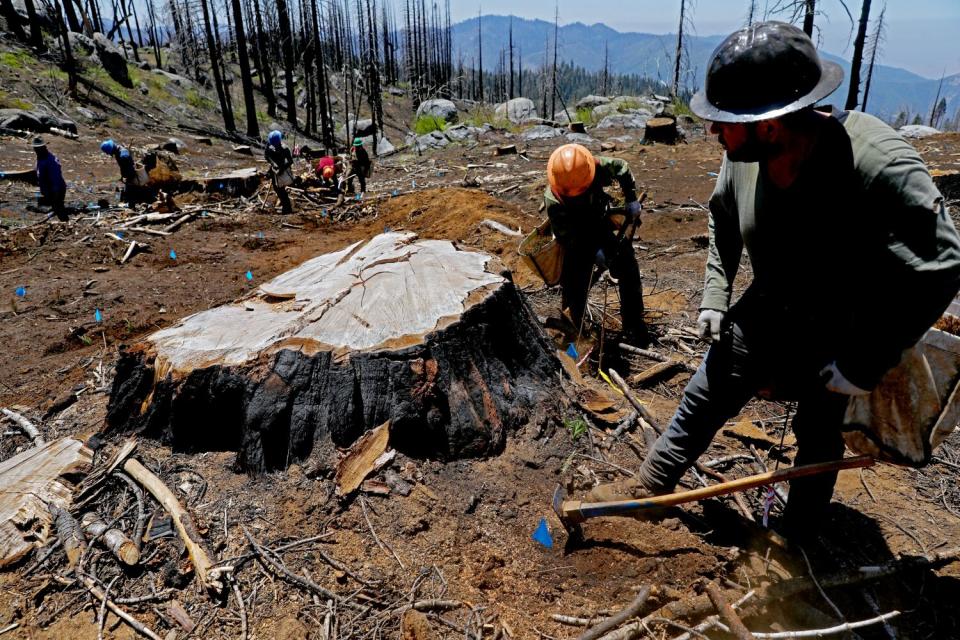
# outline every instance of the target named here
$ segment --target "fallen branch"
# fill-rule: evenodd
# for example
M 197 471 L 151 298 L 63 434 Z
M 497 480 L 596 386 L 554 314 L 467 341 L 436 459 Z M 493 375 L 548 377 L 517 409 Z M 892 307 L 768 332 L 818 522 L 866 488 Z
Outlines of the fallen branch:
M 882 623 L 901 614 L 896 610 L 870 619 L 854 622 L 850 622 L 828 628 L 823 629 L 796 631 L 774 632 L 765 633 L 761 632 L 753 633 L 753 637 L 758 639 L 784 639 L 807 638 L 818 638 L 828 635 L 832 635 L 875 624 Z
M 514 230 L 496 221 L 488 219 L 484 219 L 481 224 L 501 233 L 509 236 L 518 237 L 522 237 L 522 232 L 518 230 Z
M 114 528 L 107 528 L 107 525 L 96 512 L 86 512 L 81 518 L 81 526 L 85 534 L 93 538 L 98 538 L 102 540 L 104 545 L 124 564 L 128 566 L 134 566 L 139 562 L 140 554 L 136 544 L 121 530 Z
M 605 619 L 593 627 L 590 628 L 580 635 L 577 640 L 595 640 L 599 638 L 609 631 L 616 628 L 631 618 L 637 615 L 643 607 L 650 594 L 650 586 L 643 586 L 636 597 L 625 609 Z
M 713 604 L 721 618 L 723 619 L 733 635 L 739 640 L 754 640 L 754 636 L 746 627 L 743 622 L 723 595 L 718 586 L 713 582 L 708 582 L 705 588 L 707 595 Z
M 84 587 L 95 597 L 99 600 L 106 603 L 107 608 L 137 632 L 151 640 L 161 640 L 160 636 L 142 624 L 135 618 L 124 610 L 108 599 L 104 593 L 98 588 L 93 579 L 85 575 L 81 575 L 79 580 Z M 63 586 L 73 586 L 77 581 L 54 575 L 53 579 Z
M 76 566 L 87 546 L 81 526 L 67 510 L 51 504 L 50 511 L 53 516 L 58 539 L 63 547 L 68 561 L 68 566 L 72 569 Z
M 143 486 L 161 505 L 171 516 L 175 526 L 186 547 L 199 581 L 203 588 L 219 595 L 224 591 L 224 585 L 219 575 L 211 572 L 213 564 L 201 544 L 201 538 L 191 517 L 170 490 L 161 480 L 138 461 L 130 458 L 123 465 L 124 471 Z
M 35 446 L 39 447 L 44 445 L 45 441 L 38 429 L 32 422 L 20 414 L 6 408 L 0 408 L 1 412 L 15 423 L 27 436 L 31 438 Z

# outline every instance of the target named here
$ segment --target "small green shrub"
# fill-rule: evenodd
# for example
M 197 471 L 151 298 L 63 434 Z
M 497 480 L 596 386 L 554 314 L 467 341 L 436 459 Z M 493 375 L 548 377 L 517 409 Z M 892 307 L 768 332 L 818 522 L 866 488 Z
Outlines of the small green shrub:
M 564 420 L 564 425 L 570 432 L 572 438 L 575 442 L 581 437 L 587 433 L 588 425 L 582 418 L 568 418 Z
M 22 51 L 16 52 L 6 52 L 0 53 L 0 66 L 15 69 L 25 69 L 30 62 L 35 62 L 35 60 L 29 53 Z
M 593 120 L 592 109 L 587 107 L 582 107 L 577 109 L 576 114 L 576 119 L 581 122 L 585 124 L 592 124 Z
M 670 109 L 675 116 L 686 115 L 696 117 L 690 108 L 689 103 L 683 99 L 674 97 Z
M 447 124 L 444 118 L 428 115 L 424 115 L 417 118 L 413 125 L 413 129 L 418 135 L 422 135 L 430 133 L 434 131 L 442 131 L 446 129 Z
M 214 108 L 213 101 L 199 93 L 196 89 L 189 89 L 186 93 L 186 100 L 188 104 L 196 108 L 205 110 Z
M 637 109 L 641 107 L 640 103 L 635 100 L 628 100 L 621 101 L 617 106 L 618 111 L 622 113 L 632 109 Z
M 0 89 L 0 108 L 12 108 L 28 110 L 33 108 L 33 104 L 20 98 L 11 96 Z

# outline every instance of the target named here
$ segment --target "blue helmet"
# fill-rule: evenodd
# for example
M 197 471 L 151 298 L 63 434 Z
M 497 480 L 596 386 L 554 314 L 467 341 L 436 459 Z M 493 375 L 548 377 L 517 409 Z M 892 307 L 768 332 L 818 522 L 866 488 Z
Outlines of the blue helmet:
M 282 134 L 279 130 L 272 130 L 268 135 L 267 142 L 268 140 L 268 144 L 275 146 L 281 144 Z
M 101 151 L 106 154 L 111 155 L 114 153 L 117 147 L 116 143 L 112 139 L 108 139 L 101 143 L 100 148 Z

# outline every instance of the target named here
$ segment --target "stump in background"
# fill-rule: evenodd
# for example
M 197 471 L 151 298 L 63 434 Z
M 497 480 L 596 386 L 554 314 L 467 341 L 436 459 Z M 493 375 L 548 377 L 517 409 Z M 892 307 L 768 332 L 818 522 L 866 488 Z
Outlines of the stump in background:
M 388 233 L 311 260 L 265 284 L 242 300 L 193 315 L 121 352 L 108 409 L 107 429 L 136 430 L 165 441 L 178 450 L 238 450 L 238 467 L 254 473 L 281 468 L 308 457 L 317 445 L 347 446 L 368 430 L 390 420 L 391 446 L 413 454 L 458 457 L 486 455 L 501 450 L 508 432 L 528 419 L 534 404 L 557 394 L 558 360 L 521 295 L 485 254 L 460 250 L 449 241 L 419 240 L 411 233 Z

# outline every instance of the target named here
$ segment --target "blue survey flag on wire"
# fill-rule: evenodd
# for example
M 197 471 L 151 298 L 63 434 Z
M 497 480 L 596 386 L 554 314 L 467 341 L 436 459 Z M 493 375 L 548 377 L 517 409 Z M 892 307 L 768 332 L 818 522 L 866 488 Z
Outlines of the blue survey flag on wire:
M 177 255 L 174 249 L 171 249 L 169 255 L 170 258 L 174 260 L 178 259 L 177 258 Z
M 25 297 L 25 296 L 27 292 L 25 287 L 23 286 L 18 286 L 15 291 L 16 295 L 21 298 Z
M 575 360 L 579 359 L 579 355 L 575 346 L 574 343 L 570 343 L 566 351 L 567 355 L 568 355 Z
M 101 309 L 95 309 L 94 319 L 98 323 L 102 321 L 102 314 L 100 310 Z

